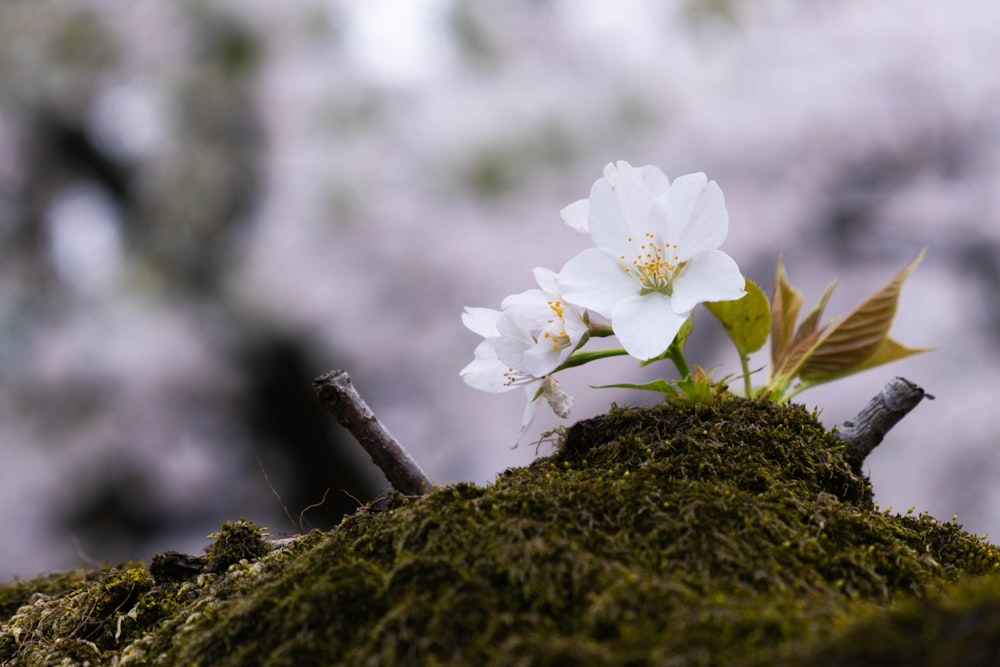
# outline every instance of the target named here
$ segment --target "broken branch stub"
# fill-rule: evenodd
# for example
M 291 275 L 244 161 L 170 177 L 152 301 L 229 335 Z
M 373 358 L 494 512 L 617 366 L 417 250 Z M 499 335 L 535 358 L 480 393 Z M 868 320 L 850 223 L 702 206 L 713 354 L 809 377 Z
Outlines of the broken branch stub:
M 864 460 L 881 442 L 886 433 L 904 417 L 925 397 L 933 399 L 932 395 L 926 393 L 920 386 L 901 377 L 896 377 L 890 381 L 851 419 L 844 422 L 834 430 L 834 434 L 846 442 L 852 466 L 859 473 Z
M 321 403 L 354 437 L 380 469 L 395 490 L 405 495 L 422 495 L 432 490 L 433 484 L 409 454 L 391 435 L 378 419 L 354 387 L 347 372 L 342 369 L 324 374 L 312 382 L 313 386 Z

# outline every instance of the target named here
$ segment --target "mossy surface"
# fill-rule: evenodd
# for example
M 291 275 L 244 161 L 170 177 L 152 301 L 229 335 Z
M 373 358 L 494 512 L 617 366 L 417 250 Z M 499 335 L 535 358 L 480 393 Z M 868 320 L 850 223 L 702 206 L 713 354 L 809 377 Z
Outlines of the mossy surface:
M 992 667 L 1000 664 L 1000 576 L 990 576 L 963 582 L 937 594 L 922 598 L 911 599 L 888 610 L 865 616 L 820 642 L 803 642 L 782 647 L 773 655 L 758 658 L 755 667 L 854 667 L 860 665 L 919 665 L 925 667 Z
M 313 533 L 289 547 L 264 554 L 260 530 L 244 521 L 225 524 L 204 562 L 217 564 L 185 577 L 155 579 L 142 568 L 112 569 L 59 595 L 40 591 L 0 627 L 0 664 L 58 664 L 62 655 L 94 664 L 177 665 L 648 665 L 859 664 L 850 652 L 882 631 L 900 639 L 867 664 L 880 664 L 916 626 L 933 642 L 975 628 L 986 652 L 1000 622 L 1000 550 L 951 522 L 877 511 L 867 479 L 854 475 L 840 443 L 802 408 L 736 398 L 694 407 L 615 408 L 603 417 L 580 422 L 562 433 L 556 453 L 525 468 L 506 471 L 487 487 L 459 483 L 417 499 L 392 497 L 384 510 L 363 509 L 329 533 Z M 893 664 L 928 664 L 929 651 L 909 651 Z

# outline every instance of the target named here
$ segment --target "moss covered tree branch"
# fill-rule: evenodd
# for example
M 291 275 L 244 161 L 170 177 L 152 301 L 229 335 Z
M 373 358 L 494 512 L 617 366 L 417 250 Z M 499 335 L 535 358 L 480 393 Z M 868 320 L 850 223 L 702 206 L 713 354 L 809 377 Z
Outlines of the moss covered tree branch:
M 852 465 L 859 473 L 864 460 L 882 441 L 886 433 L 904 417 L 925 397 L 933 399 L 932 395 L 927 394 L 920 386 L 901 377 L 895 377 L 889 382 L 851 419 L 844 422 L 833 432 L 847 442 Z
M 347 372 L 342 369 L 324 374 L 313 381 L 313 387 L 322 405 L 335 416 L 338 422 L 350 432 L 384 474 L 394 489 L 405 495 L 422 495 L 431 490 L 433 484 L 405 449 L 395 440 L 355 389 Z

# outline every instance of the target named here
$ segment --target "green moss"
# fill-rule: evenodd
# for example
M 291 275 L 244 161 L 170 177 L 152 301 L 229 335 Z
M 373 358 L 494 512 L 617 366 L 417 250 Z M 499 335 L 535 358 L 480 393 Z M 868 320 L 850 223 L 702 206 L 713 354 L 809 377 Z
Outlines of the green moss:
M 1000 665 L 1000 575 L 966 581 L 948 589 L 947 593 L 908 601 L 891 609 L 868 614 L 820 644 L 804 643 L 781 648 L 780 654 L 760 658 L 759 665 L 826 667 L 847 667 L 857 665 L 922 665 L 928 667 L 952 667 L 956 665 Z
M 40 594 L 51 596 L 58 595 L 84 583 L 89 579 L 95 578 L 95 573 L 80 569 L 65 572 L 53 573 L 27 581 L 15 581 L 9 584 L 0 585 L 0 620 L 6 620 L 17 611 L 19 607 L 28 603 L 33 595 Z
M 143 629 L 147 629 L 158 619 L 139 614 L 138 601 L 153 588 L 153 580 L 144 568 L 135 567 L 126 569 L 110 568 L 98 577 L 63 594 L 53 596 L 37 593 L 11 617 L 0 633 L 0 661 L 19 656 L 28 664 L 55 664 L 64 659 L 79 662 L 93 661 L 107 651 L 115 649 L 140 624 L 136 621 L 141 617 Z
M 384 512 L 366 508 L 327 534 L 314 533 L 289 548 L 270 552 L 259 528 L 247 522 L 225 523 L 207 553 L 208 568 L 186 581 L 153 582 L 143 570 L 114 570 L 58 599 L 39 598 L 0 627 L 0 661 L 25 657 L 29 643 L 48 656 L 65 640 L 119 664 L 214 665 L 582 664 L 595 665 L 656 664 L 725 665 L 782 660 L 801 665 L 854 641 L 863 621 L 910 628 L 918 616 L 931 636 L 943 616 L 972 604 L 986 638 L 1000 615 L 1000 574 L 985 579 L 981 590 L 963 583 L 999 570 L 1000 550 L 950 522 L 878 511 L 868 480 L 853 473 L 841 443 L 800 407 L 733 399 L 696 407 L 614 408 L 604 417 L 583 421 L 562 432 L 557 452 L 524 468 L 505 471 L 487 488 L 459 483 L 415 500 L 393 497 Z M 42 614 L 66 616 L 67 624 L 47 626 Z M 87 610 L 94 624 L 75 632 Z M 41 600 L 54 605 L 32 616 Z
M 210 536 L 215 540 L 210 547 L 206 549 L 209 561 L 208 566 L 208 571 L 220 571 L 242 560 L 256 560 L 268 552 L 271 548 L 266 540 L 264 530 L 251 521 L 243 520 L 224 522 L 218 532 Z

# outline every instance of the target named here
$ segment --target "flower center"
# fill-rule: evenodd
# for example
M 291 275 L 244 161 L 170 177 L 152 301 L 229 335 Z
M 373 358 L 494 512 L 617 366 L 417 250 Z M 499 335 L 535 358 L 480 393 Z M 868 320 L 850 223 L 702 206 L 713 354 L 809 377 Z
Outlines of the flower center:
M 654 234 L 646 232 L 643 238 L 637 241 L 630 235 L 627 240 L 636 252 L 631 259 L 624 255 L 619 256 L 626 272 L 637 279 L 641 286 L 641 293 L 660 292 L 668 295 L 672 294 L 672 281 L 683 265 L 677 253 L 678 245 L 673 243 L 661 243 L 657 241 Z
M 566 306 L 561 300 L 550 300 L 546 302 L 556 317 L 549 321 L 547 326 L 538 334 L 533 336 L 538 343 L 540 338 L 543 341 L 550 341 L 553 350 L 558 350 L 567 347 L 571 344 L 571 340 L 565 328 L 565 318 L 564 318 Z

